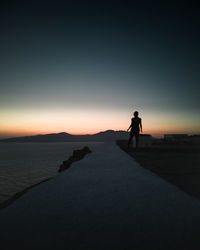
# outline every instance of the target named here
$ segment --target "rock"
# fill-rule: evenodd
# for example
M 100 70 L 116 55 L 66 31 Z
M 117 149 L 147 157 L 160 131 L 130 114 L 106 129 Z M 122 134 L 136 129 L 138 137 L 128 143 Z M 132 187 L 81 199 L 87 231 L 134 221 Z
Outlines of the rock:
M 70 159 L 63 161 L 63 162 L 60 166 L 58 172 L 61 172 L 65 170 L 66 169 L 68 169 L 73 162 L 78 161 L 84 158 L 85 155 L 92 152 L 89 148 L 89 146 L 88 148 L 87 146 L 79 150 L 75 150 L 73 151 L 73 155 L 68 158 Z

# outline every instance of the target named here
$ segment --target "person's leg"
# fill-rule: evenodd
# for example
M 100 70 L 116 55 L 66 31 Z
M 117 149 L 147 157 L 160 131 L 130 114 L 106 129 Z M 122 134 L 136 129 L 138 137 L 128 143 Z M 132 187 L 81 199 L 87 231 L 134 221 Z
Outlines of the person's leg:
M 130 145 L 133 137 L 133 133 L 131 131 L 130 134 L 128 142 L 128 148 Z
M 139 142 L 139 134 L 136 134 L 135 136 L 136 144 L 136 148 L 138 148 Z

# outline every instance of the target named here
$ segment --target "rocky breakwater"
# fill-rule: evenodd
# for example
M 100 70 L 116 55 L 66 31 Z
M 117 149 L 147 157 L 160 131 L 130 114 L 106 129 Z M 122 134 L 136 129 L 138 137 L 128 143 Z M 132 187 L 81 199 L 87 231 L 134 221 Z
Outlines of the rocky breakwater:
M 70 156 L 68 160 L 63 161 L 63 162 L 60 166 L 58 172 L 61 172 L 69 168 L 73 162 L 78 161 L 84 158 L 86 154 L 93 152 L 89 149 L 90 148 L 86 146 L 86 147 L 83 148 L 79 150 L 74 150 L 72 156 Z

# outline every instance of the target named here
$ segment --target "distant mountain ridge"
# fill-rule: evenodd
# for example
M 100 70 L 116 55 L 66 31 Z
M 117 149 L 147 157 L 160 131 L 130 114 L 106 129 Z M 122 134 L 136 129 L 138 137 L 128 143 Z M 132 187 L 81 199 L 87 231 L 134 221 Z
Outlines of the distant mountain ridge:
M 107 130 L 95 134 L 89 135 L 74 135 L 64 132 L 41 135 L 28 136 L 9 138 L 0 140 L 0 142 L 78 142 L 91 141 L 95 141 L 99 142 L 102 141 L 106 141 L 120 139 L 127 139 L 129 133 L 125 131 L 121 130 L 117 131 L 111 130 Z

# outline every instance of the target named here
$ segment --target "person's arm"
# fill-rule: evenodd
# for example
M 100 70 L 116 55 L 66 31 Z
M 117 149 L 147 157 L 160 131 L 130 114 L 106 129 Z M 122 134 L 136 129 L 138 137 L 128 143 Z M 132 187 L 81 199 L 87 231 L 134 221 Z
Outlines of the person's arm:
M 127 130 L 127 133 L 129 131 L 132 126 L 132 122 Z
M 139 123 L 140 127 L 140 131 L 142 132 L 142 120 L 140 120 L 140 125 Z

